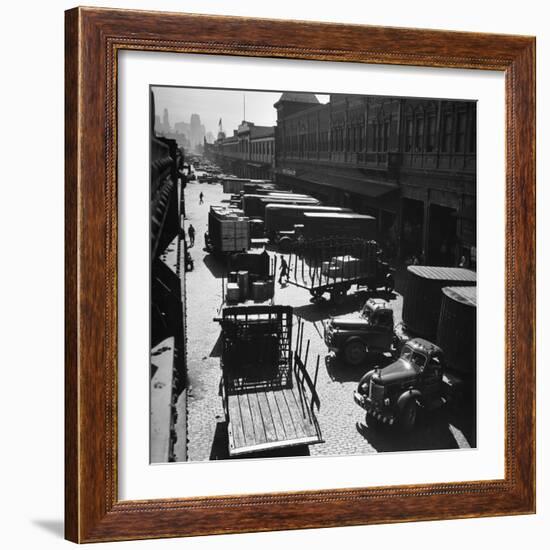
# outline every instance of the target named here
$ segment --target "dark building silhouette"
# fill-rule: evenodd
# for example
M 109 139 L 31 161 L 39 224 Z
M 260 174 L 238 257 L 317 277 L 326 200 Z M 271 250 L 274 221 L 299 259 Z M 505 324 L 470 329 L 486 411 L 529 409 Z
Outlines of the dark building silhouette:
M 476 246 L 476 103 L 472 101 L 456 101 L 350 95 L 331 95 L 328 104 L 320 104 L 315 94 L 285 92 L 274 106 L 277 110 L 275 173 L 277 182 L 298 190 L 316 195 L 326 203 L 350 207 L 359 212 L 377 216 L 380 240 L 389 254 L 406 258 L 415 255 L 426 262 L 447 265 L 456 264 L 463 255 L 470 264 L 475 264 Z

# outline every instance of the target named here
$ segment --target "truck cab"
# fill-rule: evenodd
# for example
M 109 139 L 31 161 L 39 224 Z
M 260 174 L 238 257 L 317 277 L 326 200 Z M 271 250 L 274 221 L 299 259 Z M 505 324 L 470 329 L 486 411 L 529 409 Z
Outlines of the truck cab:
M 447 376 L 444 354 L 441 348 L 422 338 L 414 338 L 403 345 L 399 358 L 388 366 L 371 370 L 362 377 L 354 394 L 354 401 L 367 412 L 367 420 L 371 418 L 389 425 L 398 424 L 405 430 L 411 430 L 416 423 L 417 413 L 420 408 L 429 411 L 438 409 L 456 396 L 460 381 L 455 377 Z
M 366 301 L 361 311 L 331 318 L 324 324 L 324 340 L 330 352 L 343 358 L 348 365 L 357 366 L 364 362 L 368 352 L 374 352 L 383 353 L 391 351 L 393 340 L 393 330 L 394 324 L 393 311 L 385 300 L 371 298 Z

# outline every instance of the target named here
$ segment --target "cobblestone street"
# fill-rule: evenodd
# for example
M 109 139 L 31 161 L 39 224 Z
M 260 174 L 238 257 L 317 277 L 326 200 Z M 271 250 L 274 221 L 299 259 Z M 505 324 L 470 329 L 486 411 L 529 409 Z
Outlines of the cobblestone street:
M 317 388 L 321 404 L 318 418 L 324 442 L 310 447 L 309 455 L 339 455 L 422 449 L 444 449 L 468 447 L 473 434 L 464 434 L 458 422 L 445 411 L 420 419 L 417 427 L 409 436 L 389 427 L 374 428 L 366 425 L 364 412 L 353 400 L 353 393 L 361 376 L 374 365 L 389 360 L 383 356 L 370 356 L 368 365 L 352 368 L 335 361 L 327 365 L 325 359 L 327 349 L 323 339 L 323 321 L 331 316 L 356 311 L 361 308 L 368 296 L 366 292 L 352 290 L 342 303 L 337 306 L 327 301 L 312 303 L 306 290 L 291 285 L 281 286 L 276 284 L 275 303 L 294 306 L 294 328 L 300 318 L 304 321 L 304 342 L 309 339 L 310 343 L 308 370 L 313 379 L 317 354 L 320 358 Z M 227 434 L 219 387 L 220 378 L 219 353 L 220 325 L 212 320 L 217 316 L 222 300 L 222 277 L 225 273 L 224 263 L 203 250 L 209 206 L 228 199 L 230 195 L 223 195 L 221 184 L 189 183 L 186 189 L 186 230 L 191 223 L 196 231 L 196 243 L 190 250 L 195 266 L 193 271 L 186 274 L 187 348 L 187 456 L 176 454 L 176 460 L 202 461 L 212 459 L 227 458 Z M 389 298 L 396 323 L 401 319 L 402 298 L 398 293 L 380 293 L 380 297 Z M 178 415 L 181 421 L 185 400 L 180 400 Z M 198 204 L 201 190 L 204 194 L 204 204 Z

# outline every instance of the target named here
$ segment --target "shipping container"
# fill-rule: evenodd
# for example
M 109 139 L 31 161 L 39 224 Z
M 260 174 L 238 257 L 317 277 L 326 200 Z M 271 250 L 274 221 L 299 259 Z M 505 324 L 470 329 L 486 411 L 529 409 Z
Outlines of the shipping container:
M 408 266 L 407 272 L 406 288 L 404 294 L 402 319 L 408 330 L 421 337 L 434 341 L 436 337 L 440 313 L 442 297 L 441 288 L 451 286 L 476 286 L 476 273 L 470 270 L 462 268 L 431 266 Z
M 477 286 L 463 287 L 452 286 L 442 288 L 442 299 L 437 334 L 437 344 L 444 350 L 447 361 L 451 368 L 469 374 L 475 374 L 476 368 L 476 334 Z
M 301 204 L 297 205 L 272 203 L 267 205 L 265 209 L 265 230 L 266 236 L 272 239 L 279 231 L 288 231 L 292 230 L 295 224 L 303 224 L 304 216 L 304 212 L 341 213 L 352 213 L 352 209 L 339 207 Z

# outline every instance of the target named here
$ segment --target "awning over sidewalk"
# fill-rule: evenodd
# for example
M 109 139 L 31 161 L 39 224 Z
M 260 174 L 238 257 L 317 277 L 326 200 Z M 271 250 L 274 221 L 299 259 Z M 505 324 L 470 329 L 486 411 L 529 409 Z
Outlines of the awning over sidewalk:
M 386 182 L 366 178 L 361 172 L 357 171 L 353 172 L 349 175 L 328 172 L 306 171 L 304 173 L 298 172 L 295 177 L 311 183 L 336 188 L 344 191 L 375 198 L 385 195 L 388 193 L 398 190 L 398 186 L 396 183 Z

